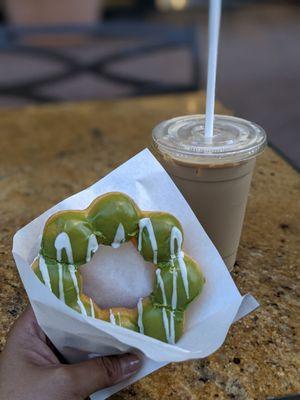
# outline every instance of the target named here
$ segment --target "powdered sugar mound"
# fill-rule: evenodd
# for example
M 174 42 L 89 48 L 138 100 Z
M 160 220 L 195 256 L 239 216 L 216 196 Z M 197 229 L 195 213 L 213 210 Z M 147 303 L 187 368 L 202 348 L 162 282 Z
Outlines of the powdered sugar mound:
M 84 293 L 93 298 L 94 301 L 102 308 L 116 307 L 121 306 L 131 308 L 136 307 L 139 298 L 148 296 L 152 292 L 155 270 L 153 264 L 149 262 L 145 262 L 132 243 L 128 242 L 115 249 L 111 247 L 100 245 L 92 260 L 79 268 L 83 277 L 83 283 Z

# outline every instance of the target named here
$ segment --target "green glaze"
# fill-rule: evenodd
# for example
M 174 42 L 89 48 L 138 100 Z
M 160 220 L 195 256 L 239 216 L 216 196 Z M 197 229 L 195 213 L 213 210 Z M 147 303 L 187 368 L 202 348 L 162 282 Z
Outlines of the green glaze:
M 125 230 L 126 242 L 136 235 L 138 231 L 139 211 L 133 201 L 127 196 L 122 193 L 114 193 L 105 195 L 98 200 L 100 201 L 94 201 L 91 205 L 87 218 L 94 229 L 95 234 L 101 238 L 101 243 L 105 245 L 111 245 L 114 239 L 118 227 L 121 222 Z
M 145 213 L 144 217 L 149 217 L 151 221 L 155 235 L 158 248 L 158 252 L 157 256 L 158 262 L 163 261 L 168 261 L 171 259 L 170 248 L 170 239 L 171 231 L 174 226 L 178 228 L 183 236 L 183 230 L 181 225 L 179 221 L 172 215 L 167 213 L 159 212 L 148 212 L 150 213 Z M 142 232 L 142 248 L 140 252 L 144 259 L 148 261 L 153 261 L 153 252 L 149 235 L 148 231 L 144 228 Z M 177 246 L 174 247 L 177 249 Z
M 143 309 L 143 321 L 144 331 L 147 335 L 155 338 L 164 342 L 168 342 L 168 334 L 165 329 L 163 319 L 163 307 L 156 306 L 151 302 L 147 302 Z M 182 336 L 184 328 L 184 313 L 180 311 L 174 311 L 174 318 L 175 342 Z M 167 317 L 169 322 L 169 329 L 170 327 L 170 316 L 171 310 L 165 307 Z
M 186 266 L 189 284 L 189 297 L 187 298 L 180 269 L 179 266 L 178 259 L 173 260 L 175 262 L 161 263 L 156 266 L 160 268 L 160 272 L 164 285 L 167 302 L 166 306 L 171 307 L 172 303 L 173 285 L 173 275 L 175 270 L 177 274 L 177 279 L 176 283 L 177 287 L 177 310 L 185 310 L 188 306 L 199 294 L 202 290 L 205 280 L 203 275 L 197 264 L 193 259 L 186 255 L 185 254 L 184 261 Z M 161 289 L 156 276 L 154 287 L 153 295 L 152 295 L 154 303 L 163 304 L 163 297 Z
M 122 327 L 138 332 L 138 328 L 136 314 L 131 312 L 133 311 L 132 310 L 123 308 L 114 308 L 109 310 L 113 313 L 115 320 L 115 324 Z M 110 312 L 108 312 L 106 316 L 102 319 L 108 321 L 106 322 L 111 322 L 110 317 Z
M 174 343 L 182 336 L 184 328 L 184 313 L 188 306 L 202 290 L 205 280 L 197 263 L 182 251 L 183 235 L 183 230 L 179 221 L 171 214 L 160 212 L 142 212 L 130 197 L 122 193 L 112 192 L 99 197 L 86 209 L 81 211 L 65 211 L 57 213 L 50 217 L 45 226 L 42 239 L 40 254 L 31 267 L 43 284 L 50 282 L 51 292 L 75 310 L 85 315 L 92 316 L 147 335 L 165 342 Z M 157 254 L 156 271 L 156 277 L 152 294 L 138 303 L 135 309 L 117 308 L 102 310 L 88 297 L 82 292 L 82 277 L 77 267 L 89 261 L 88 245 L 92 242 L 94 247 L 90 257 L 96 249 L 98 243 L 104 245 L 115 245 L 114 238 L 121 223 L 123 235 L 121 242 L 132 240 L 137 246 L 144 259 L 153 262 Z M 55 246 L 55 242 L 60 244 L 62 248 L 62 260 L 58 259 L 59 255 Z M 71 252 L 71 258 L 73 262 L 67 257 L 67 251 Z M 154 242 L 157 246 L 157 253 L 152 247 Z M 141 228 L 146 221 L 147 227 Z M 63 240 L 56 240 L 59 235 Z
M 74 285 L 70 272 L 70 264 L 61 264 L 62 275 L 64 299 L 66 304 L 77 311 L 81 312 L 80 308 L 78 305 L 78 299 L 77 292 Z M 53 293 L 56 297 L 60 298 L 59 285 L 59 280 L 58 267 L 59 263 L 55 260 L 47 258 L 44 258 L 47 268 L 50 279 L 51 285 L 51 289 Z M 41 271 L 39 267 L 40 258 L 33 264 L 33 268 L 37 276 L 41 282 L 45 284 L 45 282 L 42 276 Z M 80 274 L 78 270 L 75 270 L 75 273 L 79 290 L 80 292 L 82 289 L 82 279 Z M 88 302 L 85 308 L 88 316 L 92 315 L 90 302 Z
M 60 233 L 65 232 L 69 236 L 72 247 L 73 256 L 75 264 L 84 264 L 86 261 L 88 239 L 93 232 L 93 228 L 87 219 L 84 212 L 80 211 L 62 211 L 52 216 L 48 221 L 45 227 L 42 240 L 41 249 L 42 256 L 52 259 L 56 259 L 57 255 L 56 249 L 54 245 L 55 240 Z M 62 256 L 62 262 L 68 263 L 68 259 L 64 250 Z

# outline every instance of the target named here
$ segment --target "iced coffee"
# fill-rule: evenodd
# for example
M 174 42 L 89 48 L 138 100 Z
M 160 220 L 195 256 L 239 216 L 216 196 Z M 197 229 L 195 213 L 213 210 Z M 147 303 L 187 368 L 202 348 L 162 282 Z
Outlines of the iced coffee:
M 264 130 L 256 124 L 242 119 L 229 116 L 215 116 L 213 137 L 208 139 L 204 136 L 205 116 L 201 115 L 190 115 L 164 121 L 154 128 L 152 136 L 154 153 L 170 175 L 190 205 L 205 230 L 218 250 L 230 271 L 234 264 L 240 238 L 250 185 L 256 157 L 264 148 L 266 144 L 266 136 Z

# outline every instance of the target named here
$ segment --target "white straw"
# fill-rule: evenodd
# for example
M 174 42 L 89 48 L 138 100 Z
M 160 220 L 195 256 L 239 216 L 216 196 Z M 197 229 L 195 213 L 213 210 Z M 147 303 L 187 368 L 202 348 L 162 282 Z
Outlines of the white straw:
M 221 7 L 222 0 L 210 0 L 209 19 L 209 46 L 208 63 L 207 80 L 206 107 L 205 130 L 205 138 L 212 138 L 213 134 L 214 120 L 215 92 L 216 82 L 217 58 L 218 51 L 219 31 L 220 27 Z

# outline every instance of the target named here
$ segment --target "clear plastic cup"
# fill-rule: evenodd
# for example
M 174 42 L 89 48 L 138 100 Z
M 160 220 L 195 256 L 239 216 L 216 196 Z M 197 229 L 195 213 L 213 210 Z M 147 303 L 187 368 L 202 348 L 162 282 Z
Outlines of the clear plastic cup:
M 152 148 L 154 153 L 170 175 L 183 194 L 223 258 L 230 271 L 234 264 L 239 243 L 251 180 L 256 158 L 266 146 L 266 135 L 263 129 L 254 123 L 238 118 L 229 116 L 215 115 L 214 134 L 210 140 L 204 136 L 205 115 L 190 115 L 175 118 L 162 122 L 153 129 L 152 136 Z

